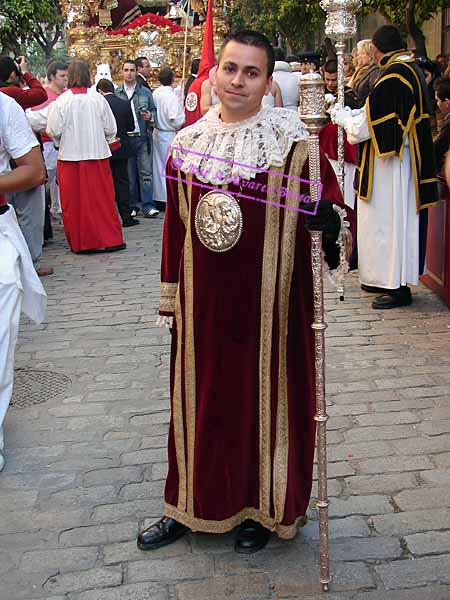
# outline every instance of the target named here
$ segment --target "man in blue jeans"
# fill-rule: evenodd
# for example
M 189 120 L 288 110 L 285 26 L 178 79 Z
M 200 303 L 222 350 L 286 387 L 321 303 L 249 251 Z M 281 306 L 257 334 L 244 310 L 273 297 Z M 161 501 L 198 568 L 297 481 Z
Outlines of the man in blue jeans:
M 145 218 L 155 218 L 159 213 L 153 201 L 152 178 L 152 130 L 156 112 L 156 107 L 153 100 L 152 92 L 137 82 L 137 70 L 135 62 L 131 60 L 126 60 L 123 67 L 124 83 L 116 89 L 116 95 L 121 98 L 130 100 L 134 121 L 134 130 L 127 133 L 129 139 L 132 155 L 128 162 L 128 166 L 130 186 L 130 202 L 133 218 L 139 211 L 139 193 L 141 202 L 142 211 Z

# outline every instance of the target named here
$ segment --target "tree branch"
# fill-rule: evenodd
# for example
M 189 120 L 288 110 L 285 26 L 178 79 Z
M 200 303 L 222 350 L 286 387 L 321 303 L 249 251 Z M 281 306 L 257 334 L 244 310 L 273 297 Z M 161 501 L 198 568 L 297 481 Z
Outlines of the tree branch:
M 419 26 L 417 25 L 415 17 L 415 11 L 417 0 L 408 0 L 408 3 L 406 11 L 406 22 L 407 28 L 409 33 L 413 39 L 416 45 L 416 53 L 420 56 L 427 56 L 425 35 Z

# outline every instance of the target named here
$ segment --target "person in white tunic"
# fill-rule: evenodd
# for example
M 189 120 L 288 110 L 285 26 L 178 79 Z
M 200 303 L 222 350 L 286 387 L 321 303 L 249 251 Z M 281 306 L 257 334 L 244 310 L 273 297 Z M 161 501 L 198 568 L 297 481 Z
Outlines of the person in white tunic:
M 182 102 L 180 97 L 173 88 L 174 78 L 174 74 L 171 68 L 165 66 L 160 70 L 159 79 L 162 85 L 153 92 L 153 98 L 157 108 L 155 126 L 153 134 L 153 199 L 157 204 L 157 208 L 163 209 L 167 200 L 166 193 L 165 166 L 171 143 L 177 132 L 183 126 L 185 119 L 185 115 Z
M 4 446 L 3 424 L 12 395 L 14 368 L 14 354 L 18 333 L 21 308 L 32 319 L 38 323 L 44 321 L 46 306 L 46 294 L 33 265 L 32 259 L 26 243 L 18 224 L 14 209 L 6 203 L 6 194 L 30 189 L 43 184 L 45 177 L 45 169 L 38 143 L 21 108 L 12 98 L 0 92 L 0 316 L 0 472 L 4 466 L 3 450 Z M 11 172 L 9 163 L 12 158 L 17 167 Z
M 379 28 L 372 36 L 373 58 L 380 66 L 381 74 L 363 109 L 353 110 L 337 106 L 331 109 L 332 120 L 345 128 L 349 143 L 362 142 L 355 185 L 358 199 L 358 256 L 359 272 L 362 289 L 368 292 L 381 294 L 371 305 L 376 309 L 387 309 L 409 305 L 413 301 L 409 285 L 417 285 L 423 264 L 426 238 L 426 208 L 438 202 L 431 131 L 425 86 L 412 54 L 404 49 L 400 33 L 394 25 L 386 25 Z

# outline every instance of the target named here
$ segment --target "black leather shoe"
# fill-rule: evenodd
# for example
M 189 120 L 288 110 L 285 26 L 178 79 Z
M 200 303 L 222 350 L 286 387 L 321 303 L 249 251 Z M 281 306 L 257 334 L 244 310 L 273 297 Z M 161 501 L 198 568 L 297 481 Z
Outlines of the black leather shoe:
M 411 290 L 406 286 L 401 286 L 399 289 L 392 290 L 388 293 L 382 295 L 375 299 L 372 303 L 372 307 L 375 309 L 379 309 L 383 310 L 401 307 L 411 305 L 412 301 Z
M 361 284 L 361 290 L 366 291 L 364 292 L 371 293 L 384 294 L 388 293 L 388 290 L 384 288 L 366 285 L 365 284 Z
M 123 250 L 127 247 L 126 243 L 123 243 L 115 246 L 105 247 L 104 252 L 106 253 L 110 253 Z
M 126 228 L 134 226 L 139 224 L 140 222 L 138 219 L 131 217 L 130 218 L 123 221 L 122 226 L 122 227 Z
M 148 550 L 160 548 L 174 542 L 189 531 L 187 527 L 168 517 L 163 517 L 163 518 L 138 534 L 137 545 L 141 550 Z
M 250 554 L 258 551 L 265 547 L 270 537 L 270 531 L 262 526 L 261 524 L 251 520 L 245 520 L 239 527 L 237 532 L 234 549 L 238 553 Z

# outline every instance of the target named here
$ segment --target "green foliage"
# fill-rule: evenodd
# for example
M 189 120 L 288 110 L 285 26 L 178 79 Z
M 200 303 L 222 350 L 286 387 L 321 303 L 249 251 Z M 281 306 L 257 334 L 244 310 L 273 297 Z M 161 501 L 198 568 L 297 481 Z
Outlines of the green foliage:
M 372 12 L 378 12 L 384 16 L 387 20 L 406 30 L 407 26 L 407 12 L 409 5 L 413 5 L 415 19 L 418 26 L 422 26 L 424 22 L 431 18 L 439 9 L 449 7 L 449 0 L 362 0 L 362 12 L 366 14 Z
M 45 75 L 47 65 L 49 61 L 49 58 L 41 47 L 36 41 L 33 41 L 22 48 L 22 54 L 26 55 L 30 71 L 35 75 Z M 66 44 L 60 42 L 51 50 L 51 60 L 60 60 L 65 62 L 69 62 Z
M 233 26 L 240 26 L 244 25 L 263 32 L 276 44 L 279 33 L 291 48 L 302 48 L 308 45 L 311 37 L 317 30 L 319 25 L 324 18 L 324 13 L 320 7 L 318 1 L 309 2 L 294 0 L 237 0 L 233 18 Z
M 232 20 L 234 26 L 247 26 L 266 33 L 275 44 L 280 34 L 291 48 L 310 48 L 317 44 L 315 36 L 320 24 L 324 22 L 325 12 L 320 8 L 319 0 L 306 1 L 302 0 L 237 0 Z M 408 20 L 408 12 L 414 16 L 416 26 L 420 27 L 438 10 L 449 6 L 449 0 L 362 0 L 361 15 L 377 12 L 384 16 L 387 22 L 395 23 L 405 32 L 410 29 L 411 24 Z
M 0 46 L 3 52 L 13 51 L 18 53 L 23 45 L 33 40 L 40 45 L 45 54 L 49 56 L 54 46 L 62 36 L 63 22 L 60 6 L 58 0 L 2 0 L 0 6 L 0 13 L 6 17 L 6 21 L 0 28 Z

